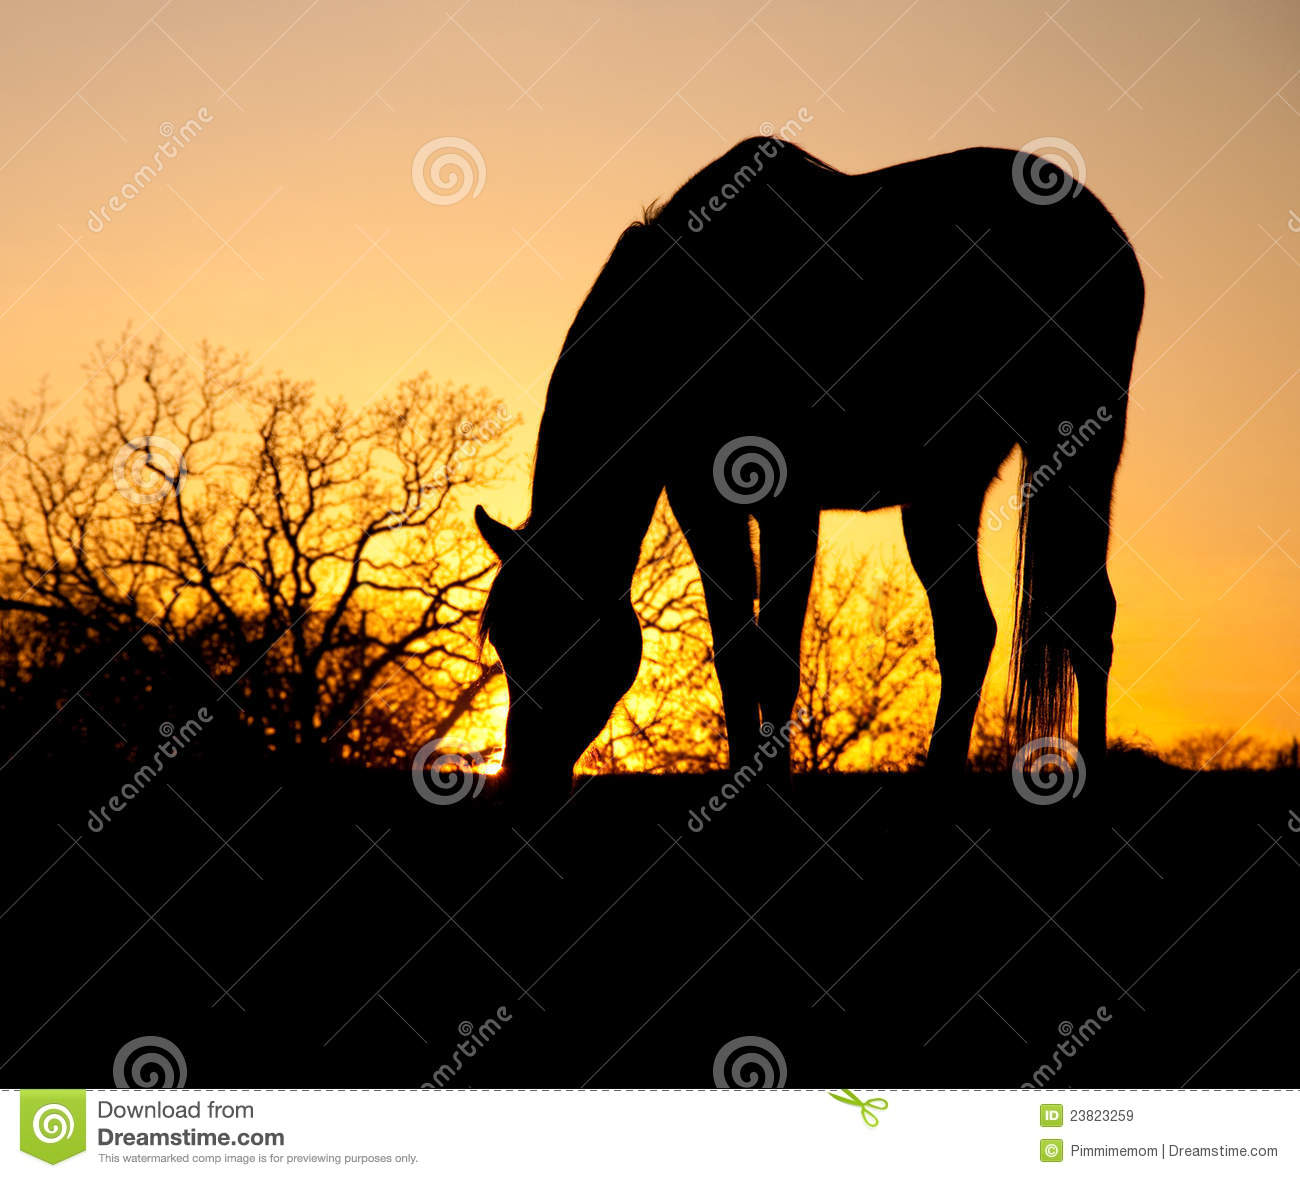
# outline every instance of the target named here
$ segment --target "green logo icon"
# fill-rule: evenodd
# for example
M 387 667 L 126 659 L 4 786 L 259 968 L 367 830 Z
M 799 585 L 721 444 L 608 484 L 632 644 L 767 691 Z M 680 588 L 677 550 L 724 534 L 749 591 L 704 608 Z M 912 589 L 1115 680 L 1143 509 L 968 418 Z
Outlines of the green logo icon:
M 1040 1139 L 1040 1162 L 1062 1162 L 1064 1158 L 1064 1144 L 1062 1139 Z
M 48 1163 L 55 1164 L 84 1151 L 86 1147 L 86 1090 L 22 1090 L 20 1096 L 20 1119 L 19 1142 L 22 1151 Z
M 1058 1128 L 1063 1122 L 1063 1104 L 1040 1104 L 1040 1127 Z
M 863 1100 L 850 1090 L 845 1089 L 838 1092 L 827 1093 L 835 1100 L 858 1108 L 863 1121 L 869 1128 L 876 1128 L 880 1123 L 878 1112 L 886 1110 L 889 1106 L 886 1099 L 879 1097 L 874 1097 Z

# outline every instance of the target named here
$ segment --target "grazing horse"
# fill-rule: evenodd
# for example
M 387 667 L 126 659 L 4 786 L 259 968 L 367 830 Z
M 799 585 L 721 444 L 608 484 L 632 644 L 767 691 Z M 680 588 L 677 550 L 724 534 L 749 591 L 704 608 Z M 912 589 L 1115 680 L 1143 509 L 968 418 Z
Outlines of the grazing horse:
M 1133 248 L 1100 201 L 1054 162 L 1023 152 L 979 147 L 861 174 L 844 174 L 785 140 L 744 140 L 623 232 L 572 323 L 551 378 L 539 430 L 529 518 L 513 529 L 476 510 L 481 535 L 502 561 L 483 614 L 483 631 L 500 654 L 510 693 L 502 774 L 537 791 L 569 791 L 573 766 L 637 676 L 642 639 L 629 588 L 658 497 L 664 491 L 701 570 L 733 768 L 755 757 L 764 732 L 789 720 L 798 691 L 800 642 L 823 511 L 901 508 L 907 549 L 931 605 L 941 690 L 927 764 L 944 771 L 961 769 L 997 630 L 981 578 L 976 545 L 985 492 L 1014 447 L 1022 454 L 1012 692 L 1017 739 L 1065 736 L 1078 686 L 1079 750 L 1085 761 L 1103 756 L 1115 599 L 1106 570 L 1112 487 L 1123 444 L 1127 393 L 1145 291 Z

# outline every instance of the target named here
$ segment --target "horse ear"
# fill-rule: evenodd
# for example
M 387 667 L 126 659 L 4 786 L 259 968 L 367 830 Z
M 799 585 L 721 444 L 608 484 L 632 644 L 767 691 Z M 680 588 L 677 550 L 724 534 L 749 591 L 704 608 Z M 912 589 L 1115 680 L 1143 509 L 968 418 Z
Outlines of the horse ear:
M 507 559 L 519 549 L 521 541 L 517 533 L 509 527 L 495 520 L 480 505 L 475 508 L 474 518 L 483 539 L 497 556 L 503 560 Z

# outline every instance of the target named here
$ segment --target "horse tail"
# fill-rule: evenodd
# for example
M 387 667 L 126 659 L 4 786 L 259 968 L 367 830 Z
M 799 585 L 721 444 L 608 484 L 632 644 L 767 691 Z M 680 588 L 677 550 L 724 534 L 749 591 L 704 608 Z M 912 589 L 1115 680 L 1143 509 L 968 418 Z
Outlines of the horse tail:
M 1018 746 L 1039 738 L 1067 744 L 1078 678 L 1086 691 L 1081 705 L 1089 732 L 1104 743 L 1093 752 L 1104 754 L 1105 688 L 1111 662 L 1115 600 L 1107 569 L 1113 484 L 1123 448 L 1132 362 L 1144 304 L 1144 286 L 1136 255 L 1104 208 L 1094 198 L 1091 209 L 1080 203 L 1077 248 L 1089 256 L 1085 271 L 1093 270 L 1092 257 L 1106 257 L 1102 267 L 1063 300 L 1059 325 L 1102 371 L 1102 380 L 1068 351 L 1064 364 L 1053 349 L 1064 346 L 1053 340 L 1029 364 L 1025 372 L 1062 371 L 1050 412 L 1039 403 L 1038 413 L 1025 413 L 1021 432 L 1020 511 L 1016 565 L 1016 605 L 1009 691 Z M 1071 412 L 1071 419 L 1052 421 L 1061 410 Z M 1113 234 L 1125 243 L 1115 251 Z
M 1012 643 L 1010 692 L 1017 746 L 1036 738 L 1065 738 L 1072 717 L 1075 675 L 1066 633 L 1057 617 L 1069 600 L 1074 562 L 1070 559 L 1071 515 L 1066 480 L 1055 480 L 1050 467 L 1035 468 L 1030 448 L 1022 445 L 1020 480 L 1021 506 L 1019 520 L 1015 576 L 1016 610 Z

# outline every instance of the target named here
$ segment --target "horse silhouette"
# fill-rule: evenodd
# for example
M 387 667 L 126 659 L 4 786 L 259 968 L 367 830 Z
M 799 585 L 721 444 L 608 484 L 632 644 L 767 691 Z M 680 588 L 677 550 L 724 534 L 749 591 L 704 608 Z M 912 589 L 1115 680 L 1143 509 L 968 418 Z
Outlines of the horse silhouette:
M 664 491 L 702 573 L 732 768 L 757 757 L 765 734 L 789 721 L 798 691 L 800 642 L 823 511 L 901 508 L 907 550 L 931 605 L 941 690 L 926 764 L 941 770 L 962 769 L 997 630 L 980 575 L 977 544 L 986 489 L 1016 446 L 1022 455 L 1011 694 L 1017 741 L 1065 737 L 1078 684 L 1079 755 L 1095 762 L 1105 754 L 1107 688 L 1116 602 L 1106 570 L 1113 482 L 1122 449 L 1128 386 L 1145 293 L 1129 241 L 1100 201 L 1055 163 L 1024 152 L 979 147 L 860 174 L 845 174 L 780 138 L 742 141 L 623 232 L 574 319 L 554 368 L 539 429 L 529 518 L 513 529 L 476 510 L 478 529 L 501 561 L 481 622 L 502 661 L 510 692 L 503 767 L 505 782 L 569 790 L 573 766 L 637 676 L 642 636 L 629 594 L 642 540 Z M 767 766 L 775 777 L 788 774 L 788 747 Z

